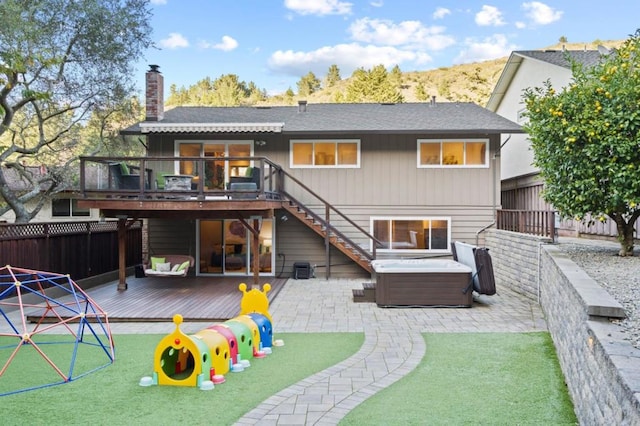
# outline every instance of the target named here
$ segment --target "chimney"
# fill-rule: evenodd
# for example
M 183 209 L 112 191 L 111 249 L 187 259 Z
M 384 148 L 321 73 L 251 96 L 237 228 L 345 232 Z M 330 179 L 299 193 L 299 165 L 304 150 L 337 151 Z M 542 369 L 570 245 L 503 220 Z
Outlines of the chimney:
M 299 100 L 298 103 L 298 112 L 306 112 L 307 110 L 307 101 L 305 100 Z
M 158 65 L 149 65 L 150 69 L 146 72 L 146 121 L 161 121 L 164 116 L 164 107 L 163 86 L 164 82 L 162 74 L 160 73 Z

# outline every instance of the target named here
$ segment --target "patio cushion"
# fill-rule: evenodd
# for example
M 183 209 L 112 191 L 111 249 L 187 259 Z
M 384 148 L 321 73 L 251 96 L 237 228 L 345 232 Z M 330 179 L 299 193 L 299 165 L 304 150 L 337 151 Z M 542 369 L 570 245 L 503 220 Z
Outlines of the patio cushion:
M 165 258 L 163 257 L 151 257 L 151 269 L 156 270 L 157 270 L 157 264 L 159 263 L 163 263 L 165 262 Z

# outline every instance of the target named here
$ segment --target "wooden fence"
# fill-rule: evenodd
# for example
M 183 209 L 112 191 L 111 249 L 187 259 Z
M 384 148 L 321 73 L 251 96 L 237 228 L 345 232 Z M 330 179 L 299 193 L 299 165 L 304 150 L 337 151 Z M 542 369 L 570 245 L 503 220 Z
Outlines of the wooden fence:
M 555 240 L 556 236 L 555 229 L 555 212 L 550 210 L 497 210 L 497 221 L 496 225 L 497 229 L 548 237 Z
M 118 246 L 117 221 L 99 222 L 66 222 L 15 224 L 0 224 L 0 265 L 10 265 L 15 267 L 67 274 L 73 279 L 77 280 L 113 271 L 118 269 Z M 141 263 L 142 255 L 142 222 L 138 221 L 127 229 L 126 252 L 126 266 L 134 266 Z

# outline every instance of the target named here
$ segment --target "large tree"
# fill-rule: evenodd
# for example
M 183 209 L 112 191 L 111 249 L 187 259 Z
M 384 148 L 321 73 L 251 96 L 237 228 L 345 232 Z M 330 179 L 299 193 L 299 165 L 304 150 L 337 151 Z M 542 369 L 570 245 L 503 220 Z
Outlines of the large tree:
M 393 82 L 386 69 L 383 65 L 379 65 L 367 71 L 361 68 L 354 71 L 350 82 L 346 90 L 346 102 L 356 103 L 373 102 L 388 102 L 399 103 L 404 102 L 404 98 Z
M 101 109 L 103 115 L 105 105 L 119 105 L 133 93 L 133 65 L 151 44 L 149 0 L 2 0 L 0 4 L 0 192 L 1 198 L 0 215 L 12 209 L 17 223 L 29 222 L 53 194 L 69 188 L 72 182 L 68 174 L 69 167 L 86 146 L 80 143 L 81 129 L 96 109 Z M 21 181 L 20 187 L 15 185 L 15 178 Z
M 539 167 L 545 182 L 543 195 L 562 215 L 580 220 L 612 220 L 616 223 L 621 256 L 633 255 L 634 239 L 634 224 L 640 215 L 640 79 L 640 30 L 603 58 L 598 65 L 588 67 L 572 64 L 573 80 L 567 87 L 557 90 L 548 82 L 542 87 L 526 89 L 524 97 L 529 121 L 524 127 L 530 136 L 534 153 L 534 164 Z

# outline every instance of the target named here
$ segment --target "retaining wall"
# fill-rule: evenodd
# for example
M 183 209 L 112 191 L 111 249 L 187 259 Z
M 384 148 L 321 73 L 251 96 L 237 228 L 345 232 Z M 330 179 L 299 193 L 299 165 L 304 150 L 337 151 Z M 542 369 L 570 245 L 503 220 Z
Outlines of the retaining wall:
M 616 300 L 572 261 L 549 239 L 506 231 L 491 229 L 486 232 L 486 246 L 490 249 L 496 282 L 500 286 L 507 287 L 540 303 L 547 323 L 579 422 L 585 425 L 640 425 L 640 351 L 626 341 L 618 326 L 612 323 L 611 319 L 624 317 L 624 310 Z

